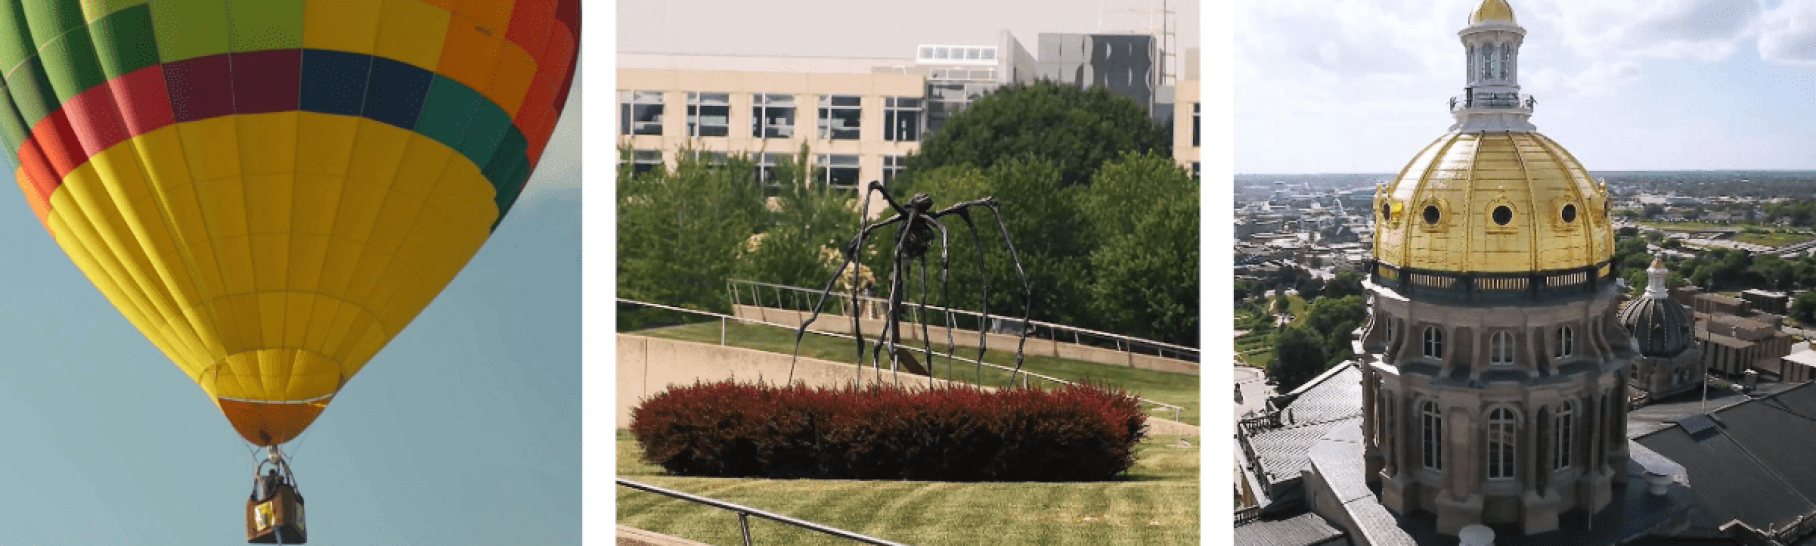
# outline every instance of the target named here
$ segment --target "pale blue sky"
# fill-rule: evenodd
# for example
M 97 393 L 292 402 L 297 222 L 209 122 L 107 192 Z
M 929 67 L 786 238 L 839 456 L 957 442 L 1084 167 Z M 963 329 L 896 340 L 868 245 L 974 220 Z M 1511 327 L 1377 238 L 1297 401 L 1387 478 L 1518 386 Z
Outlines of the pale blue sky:
M 1534 123 L 1592 170 L 1759 169 L 1816 169 L 1816 122 L 1816 0 L 1508 0 L 1526 33 L 1520 64 L 1522 91 L 1538 97 Z M 1479 0 L 1239 0 L 1234 6 L 1235 173 L 1393 172 L 1449 126 L 1446 99 L 1463 93 L 1463 51 L 1457 34 Z
M 348 385 L 303 437 L 288 446 L 307 506 L 310 544 L 460 545 L 577 544 L 581 537 L 581 278 L 580 93 L 576 88 L 530 188 L 466 269 Z M 0 544 L 244 545 L 243 511 L 254 467 L 247 448 L 203 392 L 114 309 L 51 240 L 14 189 L 0 193 L 0 247 L 0 483 Z

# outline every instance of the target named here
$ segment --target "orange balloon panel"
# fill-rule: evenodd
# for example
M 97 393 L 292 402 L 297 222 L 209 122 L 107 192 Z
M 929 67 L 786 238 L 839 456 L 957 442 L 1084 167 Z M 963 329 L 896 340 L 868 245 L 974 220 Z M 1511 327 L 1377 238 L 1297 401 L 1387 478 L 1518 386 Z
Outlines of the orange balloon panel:
M 514 203 L 540 156 L 572 84 L 579 30 L 578 0 L 29 0 L 0 6 L 0 65 L 7 67 L 0 109 L 0 135 L 26 201 L 72 260 L 127 318 L 214 399 L 237 432 L 254 444 L 271 445 L 291 440 L 315 419 L 339 389 L 424 308 L 471 258 Z

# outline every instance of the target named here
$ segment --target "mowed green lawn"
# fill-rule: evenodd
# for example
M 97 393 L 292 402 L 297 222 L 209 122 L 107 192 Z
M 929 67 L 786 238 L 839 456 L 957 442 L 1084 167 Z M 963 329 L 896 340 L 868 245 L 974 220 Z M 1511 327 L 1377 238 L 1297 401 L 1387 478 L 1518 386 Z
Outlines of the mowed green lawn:
M 1089 380 L 1112 385 L 1148 399 L 1182 407 L 1177 420 L 1192 425 L 1199 425 L 1199 377 L 1188 374 L 1141 369 L 1033 355 L 1027 355 L 1024 361 L 1023 370 L 1071 381 Z M 727 322 L 726 344 L 771 352 L 790 353 L 794 346 L 794 331 L 772 326 Z M 838 362 L 853 362 L 857 356 L 856 340 L 807 333 L 801 341 L 800 356 Z M 720 324 L 711 322 L 649 329 L 631 332 L 635 334 L 717 344 L 720 340 Z M 979 375 L 978 365 L 957 361 L 936 357 L 933 368 L 938 377 L 974 383 Z M 1013 344 L 1005 350 L 994 345 L 986 352 L 985 362 L 1013 368 L 1015 364 Z M 982 366 L 982 385 L 998 387 L 1005 385 L 1010 375 L 1009 371 Z M 1172 409 L 1143 404 L 1152 416 L 1174 420 Z M 977 349 L 959 346 L 953 352 L 960 357 L 975 358 Z M 944 340 L 935 343 L 935 352 L 945 352 Z M 1034 378 L 1029 384 L 1036 386 L 1053 383 Z
M 617 472 L 620 477 L 774 512 L 888 540 L 917 545 L 1193 545 L 1199 543 L 1199 438 L 1189 437 L 1192 447 L 1179 446 L 1179 436 L 1150 437 L 1140 445 L 1137 462 L 1123 481 L 1078 483 L 954 483 L 942 482 L 688 478 L 665 476 L 660 468 L 643 462 L 636 442 L 628 431 L 617 431 Z M 716 545 L 741 544 L 736 516 L 732 512 L 617 486 L 617 520 L 620 524 Z M 843 545 L 851 542 L 751 516 L 752 537 L 754 544 Z

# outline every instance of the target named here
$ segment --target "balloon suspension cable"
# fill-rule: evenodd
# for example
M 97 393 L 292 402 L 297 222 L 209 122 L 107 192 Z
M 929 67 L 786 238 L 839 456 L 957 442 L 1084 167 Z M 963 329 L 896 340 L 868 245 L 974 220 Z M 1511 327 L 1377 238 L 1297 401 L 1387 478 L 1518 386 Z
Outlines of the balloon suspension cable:
M 254 474 L 255 483 L 262 479 L 268 467 L 272 470 L 276 470 L 282 482 L 287 484 L 293 489 L 299 489 L 289 464 L 289 459 L 276 444 L 265 447 L 265 457 L 256 464 Z

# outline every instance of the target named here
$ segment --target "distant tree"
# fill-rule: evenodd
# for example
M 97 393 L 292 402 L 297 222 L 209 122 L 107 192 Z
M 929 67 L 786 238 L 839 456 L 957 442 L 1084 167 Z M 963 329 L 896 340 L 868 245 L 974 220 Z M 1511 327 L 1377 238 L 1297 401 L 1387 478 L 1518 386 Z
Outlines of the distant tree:
M 1276 390 L 1283 393 L 1292 391 L 1315 377 L 1326 369 L 1326 356 L 1322 348 L 1323 341 L 1320 337 L 1304 328 L 1294 326 L 1281 329 L 1276 337 L 1276 357 L 1279 361 L 1268 369 L 1268 373 L 1277 383 Z
M 659 169 L 638 175 L 621 177 L 617 185 L 617 286 L 619 297 L 677 306 L 722 312 L 730 310 L 723 284 L 734 269 L 738 251 L 751 236 L 767 228 L 768 214 L 764 208 L 764 197 L 750 163 L 734 159 L 730 165 L 704 165 L 690 159 L 683 159 L 672 174 Z
M 1058 169 L 1057 186 L 1087 184 L 1101 164 L 1128 151 L 1171 156 L 1171 134 L 1150 119 L 1142 107 L 1129 98 L 1112 94 L 1100 86 L 1090 90 L 1046 81 L 1031 84 L 1004 86 L 982 97 L 946 121 L 921 144 L 919 153 L 907 159 L 910 172 L 968 163 L 985 170 L 1003 161 L 1029 154 L 1052 163 Z
M 1260 282 L 1248 280 L 1238 280 L 1234 283 L 1235 299 L 1236 302 L 1243 302 L 1259 295 L 1266 289 Z
M 1197 346 L 1199 317 L 1199 224 L 1198 184 L 1170 158 L 1158 155 L 1129 153 L 1103 164 L 1093 184 L 1081 190 L 1079 206 L 1098 242 L 1089 256 L 1093 315 L 1110 326 L 1113 331 L 1189 346 Z
M 1794 297 L 1790 311 L 1791 316 L 1796 319 L 1801 323 L 1807 325 L 1816 324 L 1816 292 L 1803 292 Z
M 1075 188 L 1056 188 L 1051 182 L 1059 176 L 1053 163 L 1029 156 L 1006 160 L 986 170 L 964 164 L 941 167 L 915 174 L 912 192 L 929 194 L 937 208 L 984 197 L 997 198 L 1004 222 L 1033 292 L 1033 319 L 1091 328 L 1103 327 L 1086 309 L 1091 299 L 1088 289 L 1091 283 L 1089 255 L 1096 241 L 1079 206 Z M 989 285 L 989 310 L 992 315 L 1019 316 L 1024 312 L 1022 282 L 1000 233 L 996 218 L 987 209 L 975 208 L 969 213 L 976 227 L 976 243 L 971 231 L 959 217 L 953 216 L 941 221 L 948 231 L 951 290 L 954 307 L 978 310 L 983 286 L 975 268 L 980 241 Z M 878 255 L 871 266 L 881 278 L 888 269 L 886 255 Z M 929 298 L 937 291 L 937 277 L 929 276 Z M 936 250 L 929 252 L 928 266 L 937 265 L 938 255 Z M 878 241 L 882 248 L 889 248 L 889 243 Z
M 741 278 L 784 285 L 817 288 L 822 287 L 837 266 L 837 262 L 830 261 L 826 250 L 831 249 L 838 257 L 850 236 L 858 229 L 857 211 L 853 205 L 851 193 L 821 184 L 786 184 L 776 190 L 775 208 L 768 216 L 769 229 L 741 247 L 734 268 L 734 274 Z
M 1321 294 L 1324 298 L 1340 298 L 1348 296 L 1360 296 L 1364 294 L 1364 289 L 1362 283 L 1362 274 L 1356 271 L 1348 270 L 1338 271 L 1333 277 L 1332 280 L 1324 285 Z
M 1367 318 L 1367 308 L 1362 296 L 1352 295 L 1339 298 L 1326 297 L 1320 298 L 1307 307 L 1305 314 L 1303 325 L 1309 331 L 1323 336 L 1322 349 L 1327 356 L 1326 364 L 1333 365 L 1352 358 L 1354 354 L 1350 340 L 1353 333 Z
M 1302 277 L 1295 287 L 1301 298 L 1310 301 L 1320 296 L 1324 288 L 1325 282 L 1313 276 Z
M 1642 216 L 1647 219 L 1656 219 L 1665 212 L 1665 206 L 1658 204 L 1648 204 L 1643 207 Z

